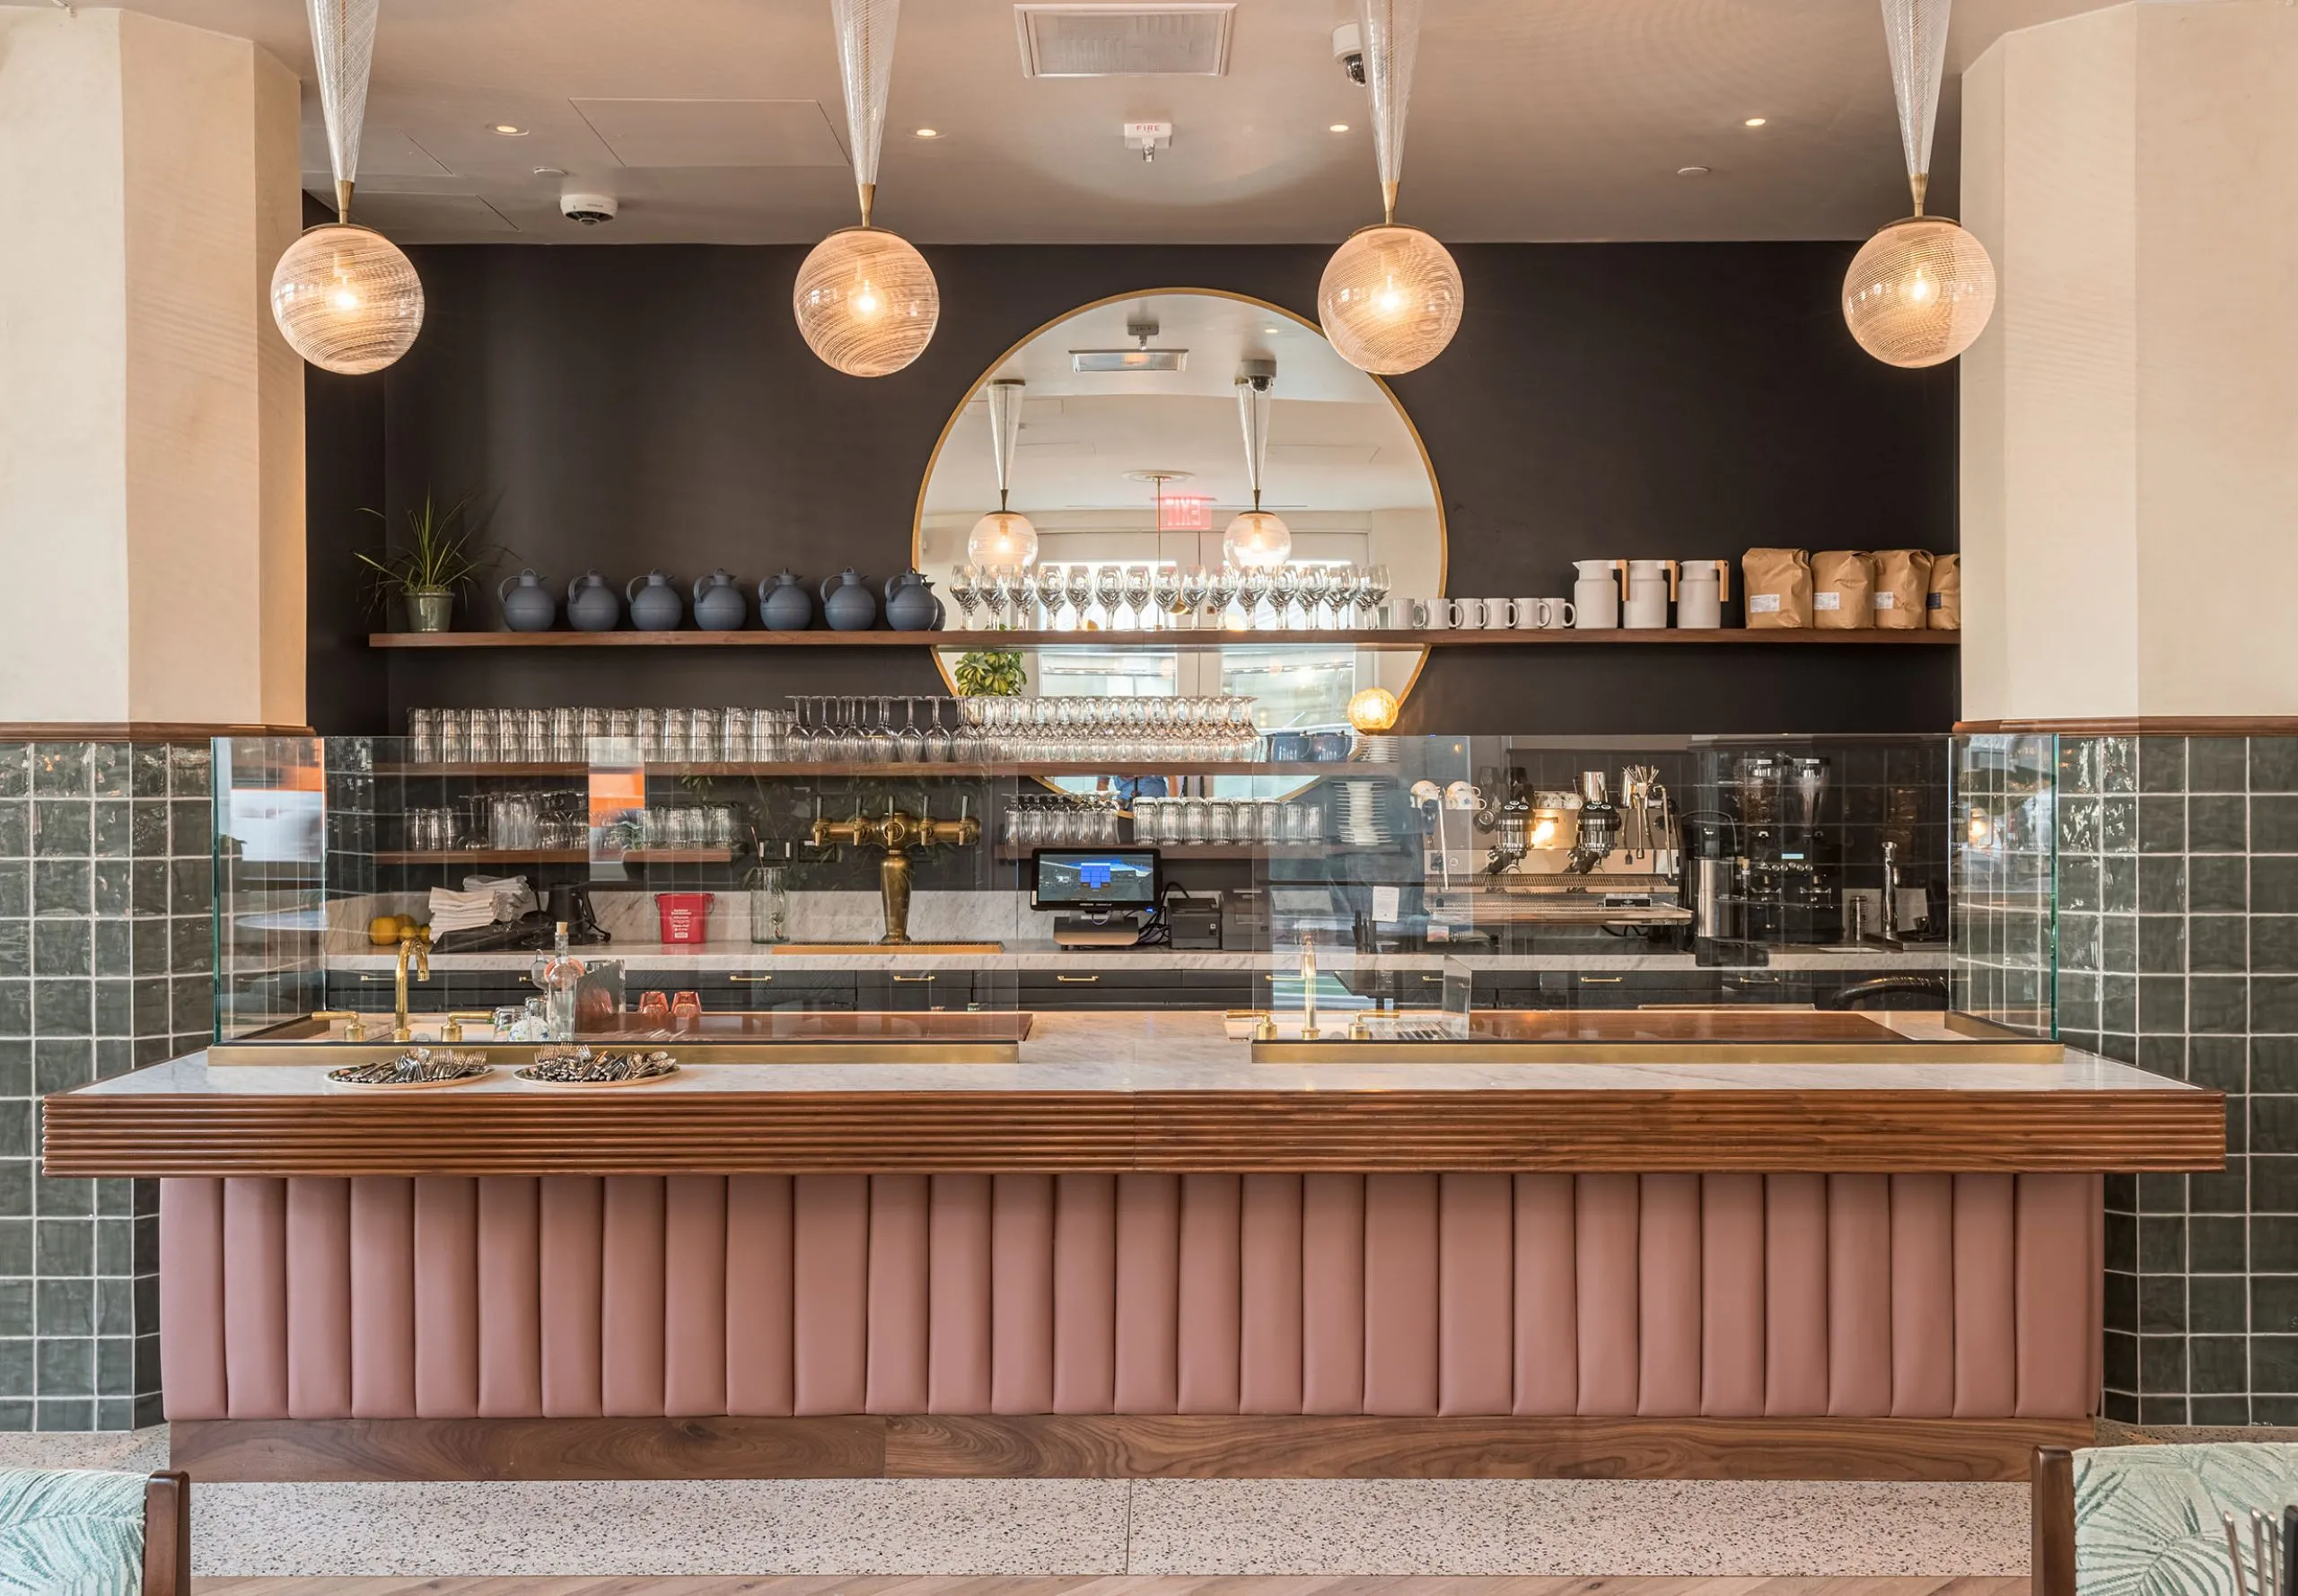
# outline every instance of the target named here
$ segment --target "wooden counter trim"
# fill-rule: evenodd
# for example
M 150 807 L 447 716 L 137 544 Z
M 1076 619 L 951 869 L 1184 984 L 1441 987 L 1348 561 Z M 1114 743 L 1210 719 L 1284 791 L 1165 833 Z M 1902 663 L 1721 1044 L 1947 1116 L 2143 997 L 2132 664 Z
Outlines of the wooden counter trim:
M 2109 736 L 2180 735 L 2235 737 L 2298 735 L 2298 716 L 2202 715 L 1994 720 L 1957 722 L 1954 733 L 1967 735 L 2022 735 L 2053 733 L 2073 736 Z
M 1570 1478 L 2010 1480 L 2025 1479 L 2033 1448 L 2091 1445 L 2092 1420 L 1478 1418 L 1190 1415 L 1092 1416 L 862 1416 L 816 1417 L 176 1421 L 171 1427 L 171 1464 L 206 1481 L 356 1481 L 497 1479 L 1070 1478 Z
M 397 1097 L 49 1096 L 43 1109 L 44 1168 L 52 1177 L 812 1172 L 1463 1171 L 2164 1171 L 2220 1169 L 2224 1156 L 2224 1100 L 2215 1092 L 1773 1091 L 1745 1091 L 702 1093 L 591 1097 L 420 1093 Z

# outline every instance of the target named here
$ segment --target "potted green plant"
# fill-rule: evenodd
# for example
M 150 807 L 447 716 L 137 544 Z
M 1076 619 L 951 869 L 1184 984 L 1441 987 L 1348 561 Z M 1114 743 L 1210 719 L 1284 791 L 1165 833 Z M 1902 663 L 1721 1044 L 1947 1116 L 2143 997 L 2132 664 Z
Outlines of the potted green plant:
M 1027 679 L 1020 652 L 971 651 L 960 656 L 952 672 L 959 693 L 967 697 L 1021 695 Z
M 404 599 L 410 631 L 443 632 L 450 628 L 453 601 L 503 550 L 481 542 L 469 515 L 469 498 L 460 499 L 442 512 L 428 491 L 420 504 L 406 510 L 404 542 L 396 548 L 387 546 L 381 557 L 360 550 L 355 557 L 375 574 L 373 598 L 380 608 L 394 597 Z M 367 508 L 364 512 L 387 521 L 382 511 Z

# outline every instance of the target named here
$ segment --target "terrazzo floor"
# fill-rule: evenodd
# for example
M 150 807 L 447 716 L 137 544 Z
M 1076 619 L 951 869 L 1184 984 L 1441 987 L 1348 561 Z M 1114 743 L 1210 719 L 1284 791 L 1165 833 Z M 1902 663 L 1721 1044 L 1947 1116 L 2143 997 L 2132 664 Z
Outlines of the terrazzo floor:
M 2030 1524 L 2025 1484 L 1586 1480 L 1338 1480 L 865 1479 L 285 1484 L 194 1482 L 194 1574 L 216 1579 L 698 1578 L 708 1576 L 1406 1575 L 1767 1578 L 2021 1577 L 2026 1573 Z M 0 1445 L 0 1465 L 155 1468 L 165 1458 L 163 1430 L 118 1436 L 17 1436 Z
M 932 1577 L 764 1577 L 724 1580 L 574 1579 L 553 1580 L 195 1580 L 195 1596 L 2028 1596 L 2025 1579 L 1741 1579 L 1737 1580 L 1362 1577 L 1246 1579 L 1142 1576 L 976 1580 Z

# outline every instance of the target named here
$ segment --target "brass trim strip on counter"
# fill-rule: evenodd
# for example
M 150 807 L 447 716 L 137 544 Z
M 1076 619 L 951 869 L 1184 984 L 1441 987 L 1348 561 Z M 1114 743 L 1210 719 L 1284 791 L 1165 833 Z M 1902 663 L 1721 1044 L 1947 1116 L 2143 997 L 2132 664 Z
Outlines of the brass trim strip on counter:
M 1429 1064 L 1495 1064 L 1516 1063 L 1613 1065 L 1686 1064 L 1774 1065 L 1862 1063 L 2061 1064 L 2066 1053 L 2059 1042 L 2026 1038 L 1957 1041 L 1896 1039 L 1886 1042 L 1767 1040 L 1759 1042 L 1609 1041 L 1565 1037 L 1549 1039 L 1455 1039 L 1409 1040 L 1376 1037 L 1363 1040 L 1283 1039 L 1250 1044 L 1254 1063 L 1302 1065 L 1331 1063 Z
M 583 1044 L 601 1050 L 662 1048 L 671 1050 L 681 1065 L 792 1064 L 1013 1064 L 1019 1062 L 1019 1043 L 1004 1039 L 852 1040 L 820 1038 L 769 1038 L 717 1040 L 635 1036 L 589 1039 Z M 415 1044 L 329 1042 L 215 1043 L 206 1053 L 211 1066 L 326 1065 L 329 1068 L 390 1059 Z M 545 1044 L 475 1041 L 453 1044 L 459 1050 L 479 1053 L 491 1064 L 506 1068 L 527 1065 Z

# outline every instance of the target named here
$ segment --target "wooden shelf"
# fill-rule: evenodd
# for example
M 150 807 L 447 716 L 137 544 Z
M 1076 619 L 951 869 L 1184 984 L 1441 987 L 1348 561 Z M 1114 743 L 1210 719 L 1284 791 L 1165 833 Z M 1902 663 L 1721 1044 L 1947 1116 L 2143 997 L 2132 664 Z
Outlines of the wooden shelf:
M 972 764 L 897 762 L 647 762 L 642 768 L 651 776 L 875 776 L 903 779 L 936 776 L 975 780 L 1001 776 L 1336 776 L 1390 780 L 1394 767 L 1346 761 L 1241 762 L 1171 760 L 1136 761 L 1076 761 Z M 377 764 L 375 775 L 402 776 L 584 776 L 591 767 L 579 763 L 478 764 Z M 623 767 L 601 766 L 602 771 Z
M 586 864 L 590 857 L 586 849 L 522 849 L 460 848 L 439 851 L 379 851 L 373 856 L 378 864 L 511 864 L 515 863 L 553 864 Z
M 1922 630 L 1697 629 L 1646 630 L 1510 630 L 1190 631 L 828 631 L 507 632 L 371 633 L 371 647 L 414 649 L 656 647 L 934 647 L 943 649 L 1028 649 L 1081 645 L 1206 649 L 1232 646 L 1350 647 L 1382 651 L 1416 651 L 1425 648 L 1490 648 L 1607 646 L 1954 646 L 1960 632 Z
M 1215 844 L 1164 843 L 1139 840 L 1114 845 L 1047 843 L 1031 846 L 999 843 L 995 856 L 1002 862 L 1028 862 L 1037 848 L 1067 848 L 1110 846 L 1118 850 L 1156 848 L 1168 864 L 1186 864 L 1189 863 L 1265 859 L 1312 859 L 1330 857 L 1340 845 L 1320 843 L 1243 844 Z M 1381 852 L 1386 850 L 1350 847 L 1349 852 Z

